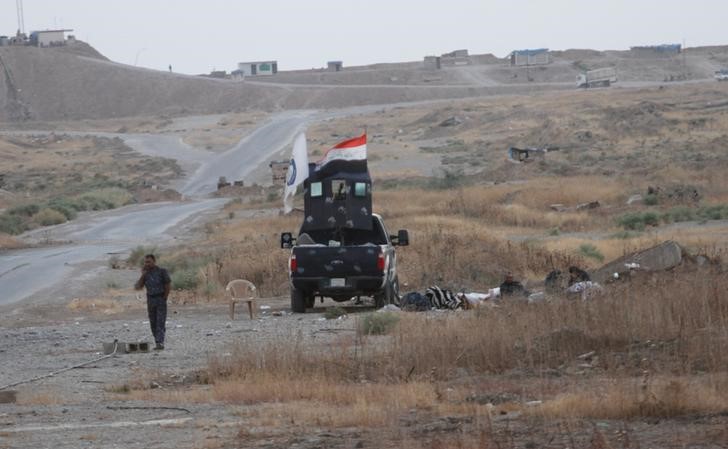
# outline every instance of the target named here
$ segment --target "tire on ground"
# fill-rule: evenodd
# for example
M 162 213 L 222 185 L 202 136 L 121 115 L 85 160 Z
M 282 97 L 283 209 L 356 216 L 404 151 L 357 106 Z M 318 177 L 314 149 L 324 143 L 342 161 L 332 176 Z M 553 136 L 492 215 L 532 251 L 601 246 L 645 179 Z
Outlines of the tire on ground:
M 291 288 L 291 308 L 293 313 L 305 313 L 306 309 L 306 298 L 303 292 L 294 288 Z

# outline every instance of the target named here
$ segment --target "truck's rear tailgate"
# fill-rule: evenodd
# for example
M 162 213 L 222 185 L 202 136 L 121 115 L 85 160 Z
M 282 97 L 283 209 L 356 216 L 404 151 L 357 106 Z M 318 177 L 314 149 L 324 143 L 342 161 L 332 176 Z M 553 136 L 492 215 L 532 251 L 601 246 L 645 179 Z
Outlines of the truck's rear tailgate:
M 313 246 L 299 246 L 294 249 L 293 254 L 296 258 L 297 269 L 291 273 L 292 279 L 313 278 L 332 278 L 343 279 L 353 276 L 357 277 L 364 276 L 382 276 L 382 270 L 378 267 L 381 248 L 375 245 L 333 247 Z

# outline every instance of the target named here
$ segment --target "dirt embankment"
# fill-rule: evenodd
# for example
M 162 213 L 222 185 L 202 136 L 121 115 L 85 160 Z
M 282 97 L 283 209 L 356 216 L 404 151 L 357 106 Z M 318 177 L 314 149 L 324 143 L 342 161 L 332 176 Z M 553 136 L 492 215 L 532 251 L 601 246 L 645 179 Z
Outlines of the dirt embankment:
M 510 67 L 507 62 L 488 55 L 474 55 L 469 66 L 445 67 L 441 70 L 425 70 L 420 62 L 400 64 L 379 64 L 331 73 L 318 70 L 283 72 L 271 77 L 257 77 L 244 82 L 197 77 L 129 66 L 109 61 L 89 45 L 79 42 L 71 46 L 55 49 L 28 47 L 0 47 L 0 121 L 35 121 L 107 118 L 165 114 L 172 115 L 208 114 L 255 109 L 266 110 L 312 108 L 335 108 L 372 104 L 384 104 L 505 94 L 527 94 L 544 90 L 573 89 L 574 75 L 582 70 L 607 66 L 618 67 L 620 81 L 660 82 L 678 79 L 707 79 L 728 60 L 728 53 L 720 46 L 705 52 L 690 48 L 686 55 L 656 58 L 635 56 L 627 52 L 597 52 L 586 50 L 553 52 L 553 64 L 530 68 Z

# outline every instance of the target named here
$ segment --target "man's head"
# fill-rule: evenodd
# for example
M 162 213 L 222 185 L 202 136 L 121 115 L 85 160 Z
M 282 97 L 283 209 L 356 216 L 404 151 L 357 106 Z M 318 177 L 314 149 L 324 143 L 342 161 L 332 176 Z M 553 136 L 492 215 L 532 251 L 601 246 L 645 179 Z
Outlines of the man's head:
M 512 273 L 507 273 L 505 276 L 505 281 L 508 282 L 513 282 L 514 278 Z
M 144 266 L 143 264 L 144 269 L 150 269 L 155 267 L 156 265 L 156 258 L 153 254 L 149 254 L 144 257 Z

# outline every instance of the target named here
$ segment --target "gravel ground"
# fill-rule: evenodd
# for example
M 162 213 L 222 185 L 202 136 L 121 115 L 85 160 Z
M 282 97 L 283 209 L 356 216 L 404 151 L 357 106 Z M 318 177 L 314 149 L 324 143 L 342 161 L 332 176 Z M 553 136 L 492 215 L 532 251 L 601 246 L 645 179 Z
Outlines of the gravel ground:
M 205 447 L 209 439 L 232 439 L 243 424 L 230 408 L 216 404 L 181 405 L 187 410 L 126 409 L 122 407 L 149 407 L 155 404 L 122 400 L 107 389 L 133 381 L 135 377 L 147 373 L 183 376 L 204 367 L 210 353 L 224 354 L 229 345 L 236 342 L 258 343 L 275 338 L 299 335 L 316 342 L 324 342 L 338 334 L 354 331 L 355 320 L 351 316 L 337 320 L 325 320 L 320 312 L 294 316 L 285 311 L 287 299 L 263 300 L 258 304 L 271 309 L 261 310 L 255 320 L 250 320 L 245 309 L 231 322 L 226 305 L 193 306 L 169 305 L 166 350 L 146 353 L 121 354 L 35 382 L 13 387 L 18 393 L 18 404 L 0 404 L 0 448 L 47 448 L 115 447 L 172 448 Z M 0 386 L 39 376 L 102 357 L 102 342 L 123 341 L 152 341 L 144 307 L 140 307 L 113 317 L 74 316 L 58 317 L 62 312 L 56 309 L 43 325 L 21 326 L 11 313 L 3 315 L 0 333 Z M 272 316 L 273 311 L 282 311 L 284 316 Z

